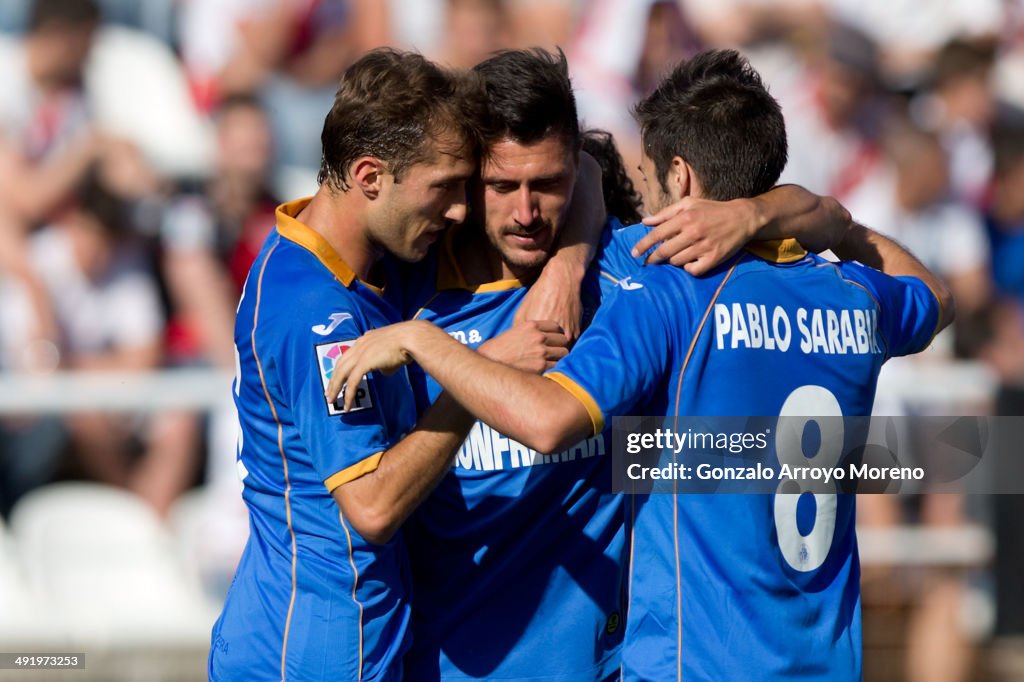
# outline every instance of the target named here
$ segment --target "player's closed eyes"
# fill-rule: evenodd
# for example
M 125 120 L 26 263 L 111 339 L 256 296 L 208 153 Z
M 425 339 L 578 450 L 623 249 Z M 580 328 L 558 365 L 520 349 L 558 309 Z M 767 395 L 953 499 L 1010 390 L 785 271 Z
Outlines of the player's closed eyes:
M 515 191 L 519 188 L 519 183 L 505 182 L 488 182 L 486 184 L 488 188 L 497 193 L 502 194 L 507 194 Z
M 548 192 L 552 192 L 560 188 L 563 180 L 562 178 L 550 178 L 537 181 L 531 184 L 531 190 L 544 193 Z

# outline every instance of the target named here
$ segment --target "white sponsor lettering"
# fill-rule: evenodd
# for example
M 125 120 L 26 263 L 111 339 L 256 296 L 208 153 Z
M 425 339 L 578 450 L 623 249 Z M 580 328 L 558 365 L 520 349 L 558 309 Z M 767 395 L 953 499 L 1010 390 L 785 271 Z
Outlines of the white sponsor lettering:
M 455 463 L 457 467 L 470 470 L 493 471 L 580 460 L 605 455 L 605 442 L 602 436 L 598 435 L 580 442 L 561 452 L 548 455 L 542 454 L 496 431 L 485 424 L 477 422 L 473 426 L 457 454 Z
M 478 329 L 470 329 L 468 332 L 463 330 L 451 330 L 447 332 L 450 336 L 464 345 L 477 344 L 484 340 Z
M 882 350 L 878 342 L 877 311 L 870 309 L 802 308 L 795 310 L 795 324 L 799 339 L 798 349 L 805 354 L 813 353 L 834 355 L 857 354 L 880 354 Z M 713 309 L 715 347 L 719 350 L 750 349 L 787 352 L 791 346 L 793 327 L 789 312 L 779 305 L 770 310 L 764 305 L 734 302 L 730 304 L 716 303 Z

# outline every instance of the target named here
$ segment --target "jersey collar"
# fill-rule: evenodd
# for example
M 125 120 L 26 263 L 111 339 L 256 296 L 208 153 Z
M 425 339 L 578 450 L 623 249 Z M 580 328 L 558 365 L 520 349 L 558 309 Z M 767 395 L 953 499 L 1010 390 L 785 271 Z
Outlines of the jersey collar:
M 765 240 L 749 242 L 744 249 L 765 260 L 776 263 L 789 263 L 798 261 L 807 256 L 807 252 L 794 237 L 776 240 Z
M 356 275 L 322 236 L 310 227 L 299 221 L 296 217 L 311 201 L 311 196 L 289 202 L 278 206 L 275 212 L 278 233 L 283 237 L 310 251 L 333 275 L 347 287 L 351 286 L 352 282 L 356 280 Z

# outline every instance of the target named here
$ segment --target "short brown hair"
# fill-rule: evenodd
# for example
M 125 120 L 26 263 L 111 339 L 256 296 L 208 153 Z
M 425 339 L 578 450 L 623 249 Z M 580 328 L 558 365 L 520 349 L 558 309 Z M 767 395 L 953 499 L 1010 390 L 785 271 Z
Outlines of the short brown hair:
M 349 189 L 347 178 L 349 167 L 354 160 L 362 156 L 371 156 L 381 159 L 396 179 L 404 169 L 428 157 L 431 142 L 446 133 L 452 133 L 463 142 L 459 150 L 475 155 L 480 147 L 480 123 L 486 115 L 484 93 L 479 77 L 473 73 L 444 70 L 417 53 L 379 47 L 369 52 L 348 68 L 343 76 L 332 107 L 325 120 L 322 135 L 322 158 L 318 181 L 342 192 Z

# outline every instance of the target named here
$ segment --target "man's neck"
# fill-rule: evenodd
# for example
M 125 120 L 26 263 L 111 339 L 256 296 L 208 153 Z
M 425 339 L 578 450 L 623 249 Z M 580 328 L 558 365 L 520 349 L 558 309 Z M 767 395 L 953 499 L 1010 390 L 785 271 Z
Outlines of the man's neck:
M 518 280 L 525 285 L 531 282 L 539 275 L 539 269 L 519 270 L 512 267 L 503 260 L 500 253 L 490 242 L 480 227 L 474 226 L 466 226 L 455 236 L 453 252 L 468 286 L 475 287 L 492 282 L 506 280 Z
M 297 219 L 321 235 L 338 255 L 360 280 L 370 281 L 370 274 L 374 265 L 383 254 L 371 241 L 366 226 L 362 221 L 360 208 L 352 205 L 349 197 L 343 193 L 333 193 L 322 186 L 311 201 L 298 215 Z

